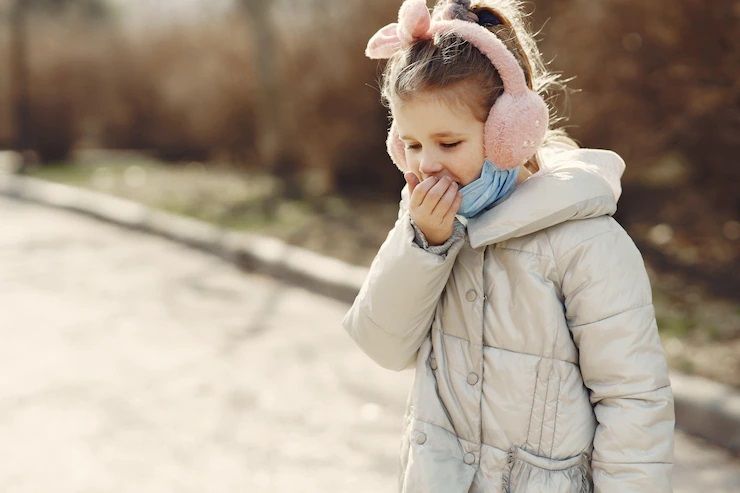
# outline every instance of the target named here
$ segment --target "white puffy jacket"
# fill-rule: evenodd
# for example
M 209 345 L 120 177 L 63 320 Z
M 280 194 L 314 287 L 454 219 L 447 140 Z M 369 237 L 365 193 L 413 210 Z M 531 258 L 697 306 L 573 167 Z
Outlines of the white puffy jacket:
M 657 330 L 650 284 L 641 255 L 627 232 L 613 219 L 625 162 L 615 153 L 604 149 L 542 149 L 540 170 L 519 185 L 505 201 L 467 222 L 466 234 L 453 240 L 446 253 L 433 253 L 417 244 L 407 208 L 408 188 L 402 190 L 398 219 L 376 255 L 361 290 L 341 323 L 360 348 L 382 367 L 394 370 L 416 368 L 408 398 L 402 437 L 398 491 L 405 493 L 585 492 L 612 493 L 659 493 L 672 491 L 674 408 L 666 361 Z

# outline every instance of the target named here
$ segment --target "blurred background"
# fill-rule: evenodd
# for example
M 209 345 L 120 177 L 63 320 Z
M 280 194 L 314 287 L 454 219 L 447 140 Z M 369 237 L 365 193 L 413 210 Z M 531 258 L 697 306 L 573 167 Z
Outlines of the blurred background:
M 385 152 L 386 112 L 379 100 L 378 80 L 382 65 L 362 55 L 369 36 L 396 17 L 399 0 L 300 0 L 0 0 L 0 150 L 10 150 L 4 165 L 18 173 L 100 191 L 237 230 L 262 233 L 359 266 L 368 266 L 395 220 L 403 179 Z M 740 388 L 740 283 L 738 279 L 740 110 L 740 1 L 541 0 L 524 4 L 550 68 L 570 79 L 568 93 L 552 95 L 560 114 L 569 118 L 565 128 L 583 147 L 608 148 L 620 153 L 627 165 L 616 219 L 625 227 L 643 254 L 652 281 L 659 328 L 672 367 Z

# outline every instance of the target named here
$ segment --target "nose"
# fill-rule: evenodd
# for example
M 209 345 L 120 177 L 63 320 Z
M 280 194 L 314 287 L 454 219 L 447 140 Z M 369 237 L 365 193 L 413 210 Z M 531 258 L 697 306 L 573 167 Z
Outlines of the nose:
M 433 155 L 428 154 L 421 157 L 419 164 L 419 170 L 421 174 L 425 177 L 438 174 L 443 168 L 441 162 Z

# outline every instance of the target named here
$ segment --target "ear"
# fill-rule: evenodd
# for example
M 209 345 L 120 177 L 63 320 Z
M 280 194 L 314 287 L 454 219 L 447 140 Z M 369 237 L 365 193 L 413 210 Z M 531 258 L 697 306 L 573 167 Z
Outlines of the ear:
M 384 59 L 389 58 L 400 48 L 401 44 L 397 31 L 398 23 L 392 23 L 385 26 L 375 33 L 370 39 L 365 50 L 365 54 L 368 58 L 375 59 Z

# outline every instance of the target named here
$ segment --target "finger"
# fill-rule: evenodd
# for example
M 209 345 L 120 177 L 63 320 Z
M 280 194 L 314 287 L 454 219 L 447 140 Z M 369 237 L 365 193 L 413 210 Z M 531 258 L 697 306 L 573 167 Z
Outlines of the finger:
M 454 181 L 448 177 L 443 177 L 428 191 L 423 203 L 421 205 L 422 210 L 431 215 L 440 200 Z
M 458 191 L 457 183 L 453 181 L 448 187 L 433 210 L 432 214 L 438 217 L 440 221 L 443 221 L 446 214 L 450 206 L 455 199 Z
M 424 201 L 429 190 L 437 183 L 438 179 L 435 177 L 428 177 L 423 181 L 416 186 L 414 192 L 411 196 L 411 206 L 415 207 L 419 207 Z
M 457 192 L 456 196 L 454 200 L 447 211 L 444 217 L 444 221 L 452 221 L 459 210 L 462 200 L 462 193 Z
M 409 172 L 404 173 L 404 177 L 406 181 L 407 185 L 408 183 L 409 193 L 411 194 L 419 183 L 419 179 L 418 178 L 414 173 L 409 171 Z

